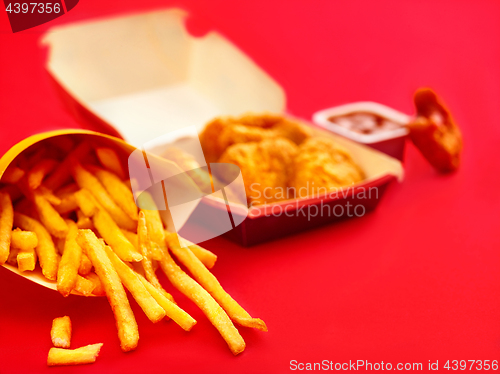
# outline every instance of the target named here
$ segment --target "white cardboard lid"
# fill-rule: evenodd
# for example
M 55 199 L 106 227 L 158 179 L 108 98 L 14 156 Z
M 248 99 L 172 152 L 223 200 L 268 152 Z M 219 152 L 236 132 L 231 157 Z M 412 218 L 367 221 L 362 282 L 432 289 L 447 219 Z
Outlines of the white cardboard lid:
M 43 42 L 49 46 L 47 69 L 63 87 L 85 107 L 115 127 L 132 145 L 139 146 L 168 132 L 194 125 L 200 130 L 203 125 L 214 117 L 224 115 L 239 115 L 244 112 L 283 112 L 285 108 L 285 94 L 283 89 L 248 57 L 220 34 L 211 32 L 201 38 L 190 36 L 184 25 L 186 13 L 178 9 L 170 9 L 132 15 L 55 27 L 44 36 Z

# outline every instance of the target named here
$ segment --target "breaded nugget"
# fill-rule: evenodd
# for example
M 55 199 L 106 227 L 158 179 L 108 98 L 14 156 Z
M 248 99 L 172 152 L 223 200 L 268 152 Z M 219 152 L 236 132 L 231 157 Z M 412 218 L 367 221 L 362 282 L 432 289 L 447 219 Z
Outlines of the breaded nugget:
M 219 117 L 214 119 L 210 122 L 206 124 L 203 130 L 199 135 L 200 141 L 206 161 L 207 163 L 211 163 L 216 162 L 219 158 L 223 151 L 219 143 L 219 138 L 221 134 L 225 127 L 229 125 L 228 117 Z
M 229 147 L 220 158 L 220 162 L 232 163 L 237 165 L 241 170 L 244 181 L 245 189 L 249 205 L 255 205 L 274 202 L 288 198 L 287 191 L 287 181 L 290 173 L 293 160 L 297 152 L 297 146 L 287 139 L 281 138 L 274 139 L 266 139 L 260 142 L 255 142 L 235 144 Z
M 285 119 L 277 124 L 272 128 L 278 136 L 286 138 L 292 141 L 296 144 L 299 145 L 305 140 L 311 137 L 312 133 L 311 129 L 300 123 L 296 122 L 290 120 L 285 118 Z
M 294 188 L 297 198 L 303 197 L 317 195 L 325 192 L 333 188 L 337 188 L 354 184 L 364 180 L 364 174 L 360 167 L 354 162 L 350 154 L 344 149 L 336 144 L 332 139 L 326 138 L 310 138 L 300 145 L 292 166 L 293 171 L 289 181 L 289 186 Z
M 414 100 L 417 111 L 417 116 L 414 122 L 409 125 L 411 140 L 429 162 L 440 172 L 445 173 L 453 171 L 459 167 L 461 150 L 463 146 L 461 132 L 448 110 L 437 95 L 430 89 L 426 88 L 422 88 L 415 93 Z
M 234 124 L 224 128 L 218 140 L 221 149 L 225 150 L 230 146 L 234 144 L 253 142 L 259 142 L 266 139 L 273 139 L 279 137 L 276 131 L 272 129 L 267 129 L 256 127 L 240 125 L 241 124 Z
M 297 144 L 299 144 L 311 135 L 311 130 L 299 122 L 286 118 L 281 115 L 268 113 L 260 114 L 253 114 L 249 113 L 239 117 L 220 117 L 215 119 L 206 125 L 203 131 L 200 135 L 200 139 L 207 163 L 216 162 L 225 150 L 230 146 L 234 144 L 261 141 L 265 139 L 274 139 L 279 137 L 286 138 Z

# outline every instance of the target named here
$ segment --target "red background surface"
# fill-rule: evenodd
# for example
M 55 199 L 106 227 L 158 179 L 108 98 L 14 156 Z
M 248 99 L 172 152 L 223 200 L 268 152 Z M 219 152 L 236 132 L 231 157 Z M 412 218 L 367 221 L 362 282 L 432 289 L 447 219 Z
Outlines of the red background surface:
M 132 301 L 140 331 L 140 345 L 134 353 L 121 353 L 111 310 L 105 298 L 62 297 L 55 292 L 35 285 L 0 268 L 0 373 L 87 373 L 134 373 L 143 372 L 196 373 L 274 373 L 290 371 L 290 359 L 302 362 L 365 360 L 373 362 L 426 362 L 439 360 L 441 367 L 447 359 L 500 359 L 500 237 L 499 233 L 500 183 L 498 154 L 500 135 L 500 1 L 330 1 L 314 2 L 253 0 L 249 1 L 100 1 L 82 0 L 70 13 L 46 25 L 15 34 L 10 31 L 5 12 L 0 10 L 0 153 L 33 132 L 65 127 L 79 127 L 62 107 L 43 68 L 45 53 L 38 45 L 39 37 L 52 25 L 173 5 L 187 9 L 193 15 L 189 23 L 195 33 L 210 28 L 220 31 L 250 55 L 287 90 L 289 111 L 308 119 L 315 110 L 356 100 L 375 100 L 408 113 L 413 113 L 411 94 L 418 86 L 431 85 L 445 100 L 463 131 L 465 142 L 462 165 L 457 174 L 438 176 L 412 146 L 407 147 L 404 183 L 392 185 L 375 213 L 247 249 L 217 237 L 205 245 L 220 256 L 213 272 L 229 292 L 254 316 L 264 318 L 270 331 L 266 333 L 239 328 L 248 345 L 245 353 L 233 358 L 219 334 L 189 300 L 173 291 L 179 303 L 199 321 L 191 333 L 186 333 L 171 322 L 152 324 Z M 99 342 L 105 343 L 96 364 L 81 367 L 45 368 L 47 353 L 51 345 L 49 334 L 52 318 L 68 314 L 74 322 L 73 347 Z

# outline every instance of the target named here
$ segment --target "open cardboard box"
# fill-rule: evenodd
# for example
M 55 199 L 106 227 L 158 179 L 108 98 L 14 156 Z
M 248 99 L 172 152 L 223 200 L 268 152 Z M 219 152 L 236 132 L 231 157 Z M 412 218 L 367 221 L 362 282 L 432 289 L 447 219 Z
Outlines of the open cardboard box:
M 42 40 L 50 47 L 47 68 L 64 102 L 77 119 L 90 129 L 119 136 L 139 148 L 146 144 L 159 155 L 168 146 L 163 135 L 193 125 L 199 130 L 213 117 L 223 115 L 239 115 L 246 112 L 285 112 L 285 94 L 282 88 L 250 59 L 222 36 L 212 31 L 200 39 L 189 35 L 184 24 L 186 13 L 175 8 L 142 14 L 88 22 L 53 28 Z M 225 234 L 244 245 L 251 245 L 336 220 L 357 215 L 348 211 L 349 206 L 360 206 L 356 213 L 366 212 L 375 208 L 388 184 L 395 179 L 402 179 L 403 169 L 399 161 L 367 147 L 315 128 L 316 135 L 332 137 L 349 150 L 368 178 L 361 183 L 344 189 L 338 193 L 281 202 L 249 209 L 233 207 L 230 214 L 241 223 Z M 226 206 L 221 199 L 208 196 L 195 210 L 211 210 L 204 213 L 217 217 L 215 211 L 227 216 Z M 196 233 L 185 233 L 189 240 L 197 241 Z M 204 166 L 206 161 L 198 159 Z

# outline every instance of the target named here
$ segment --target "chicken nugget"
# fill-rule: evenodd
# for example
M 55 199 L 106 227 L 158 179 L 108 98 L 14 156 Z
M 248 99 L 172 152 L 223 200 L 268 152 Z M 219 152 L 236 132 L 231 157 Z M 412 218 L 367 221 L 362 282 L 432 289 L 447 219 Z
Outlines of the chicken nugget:
M 235 164 L 241 169 L 248 203 L 250 206 L 280 201 L 288 198 L 287 183 L 293 161 L 297 151 L 297 146 L 287 139 L 281 138 L 274 139 L 266 139 L 260 142 L 255 142 L 235 144 L 229 147 L 220 158 L 220 162 L 225 162 Z
M 356 164 L 349 153 L 344 149 L 336 144 L 332 139 L 326 138 L 312 138 L 307 140 L 299 146 L 297 154 L 293 161 L 292 174 L 289 180 L 289 186 L 293 188 L 297 198 L 316 195 L 324 193 L 334 188 L 338 188 L 351 185 L 359 182 L 364 179 L 364 174 L 360 167 Z
M 461 133 L 459 128 L 456 124 L 448 110 L 435 93 L 430 89 L 426 88 L 422 88 L 415 93 L 414 100 L 417 110 L 417 118 L 409 125 L 410 133 L 410 137 L 412 141 L 426 159 L 440 172 L 445 173 L 453 171 L 459 167 L 460 161 L 460 154 L 463 146 Z
M 206 125 L 204 130 L 200 135 L 200 140 L 207 162 L 216 162 L 225 150 L 230 146 L 234 144 L 253 142 L 258 142 L 267 139 L 286 138 L 299 145 L 304 140 L 311 136 L 311 132 L 309 128 L 295 120 L 289 119 L 279 114 L 273 114 L 269 113 L 257 114 L 248 113 L 238 117 L 220 117 L 215 119 Z

